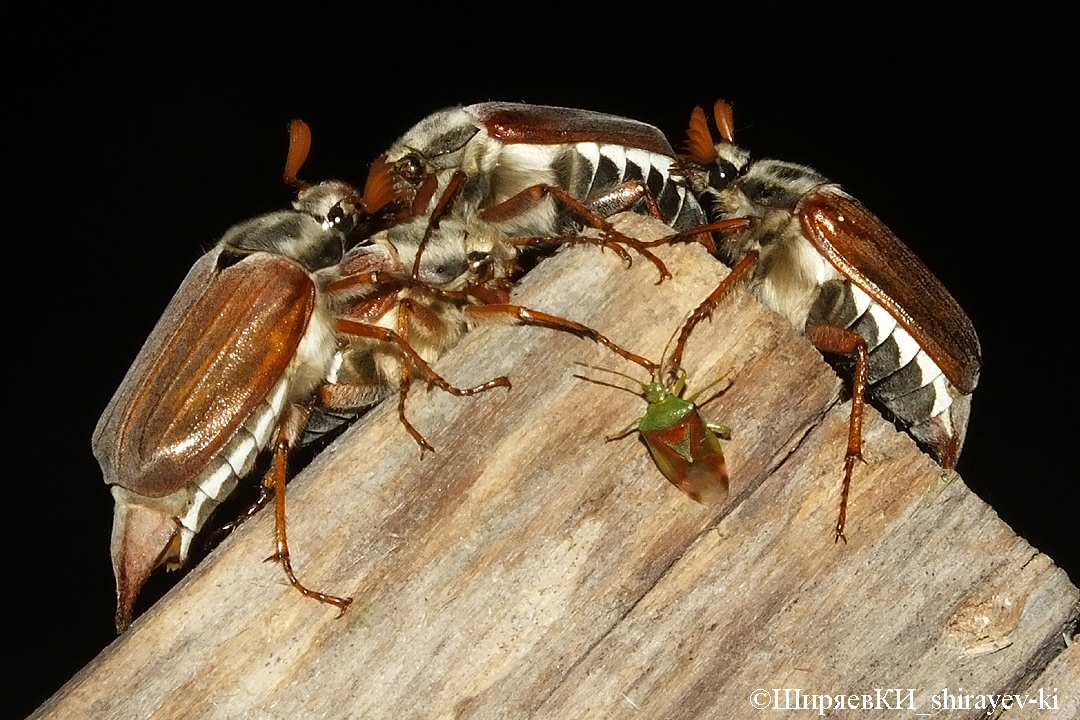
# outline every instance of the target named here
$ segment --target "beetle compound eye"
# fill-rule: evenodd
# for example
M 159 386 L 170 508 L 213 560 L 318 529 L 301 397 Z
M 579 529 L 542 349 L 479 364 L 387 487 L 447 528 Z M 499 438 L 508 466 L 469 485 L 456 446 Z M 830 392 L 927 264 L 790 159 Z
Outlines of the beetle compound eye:
M 396 170 L 399 177 L 412 185 L 418 185 L 422 180 L 425 174 L 424 166 L 419 156 L 412 154 L 408 154 L 396 163 Z
M 335 205 L 327 214 L 327 220 L 330 225 L 340 231 L 342 234 L 347 235 L 355 228 L 356 224 L 355 218 L 352 214 L 348 213 L 339 205 Z
M 738 172 L 734 165 L 728 162 L 720 161 L 710 170 L 709 177 L 709 183 L 712 188 L 717 189 L 723 189 L 733 182 L 736 178 Z
M 489 253 L 478 251 L 468 252 L 467 257 L 470 269 L 476 277 L 483 279 L 489 279 L 493 272 L 493 259 Z

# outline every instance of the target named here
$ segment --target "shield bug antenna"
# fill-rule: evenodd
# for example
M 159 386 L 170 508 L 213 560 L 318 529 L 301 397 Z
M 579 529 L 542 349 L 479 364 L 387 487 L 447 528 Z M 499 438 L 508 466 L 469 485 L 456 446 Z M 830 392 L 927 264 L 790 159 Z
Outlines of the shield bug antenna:
M 584 380 L 640 395 L 648 404 L 646 413 L 625 430 L 605 438 L 609 441 L 623 438 L 637 431 L 658 469 L 670 482 L 697 502 L 705 504 L 720 504 L 727 499 L 729 492 L 729 479 L 720 439 L 730 439 L 731 433 L 727 426 L 707 422 L 701 414 L 701 407 L 722 395 L 726 387 L 699 405 L 695 402 L 706 391 L 724 380 L 725 376 L 713 381 L 688 398 L 683 397 L 686 390 L 686 371 L 680 366 L 685 346 L 695 326 L 708 316 L 734 285 L 724 281 L 691 313 L 681 327 L 674 332 L 665 347 L 662 362 L 652 373 L 650 382 L 642 383 L 620 372 L 586 365 L 592 369 L 611 373 L 628 379 L 640 385 L 640 393 L 621 386 L 580 375 L 574 376 Z M 671 354 L 666 353 L 673 341 L 675 346 Z
M 749 153 L 735 145 L 731 107 L 717 100 L 713 114 L 721 138 L 714 143 L 704 111 L 695 108 L 690 124 L 688 154 L 679 157 L 673 172 L 682 176 L 714 220 L 746 219 L 746 227 L 722 235 L 716 255 L 731 266 L 749 261 L 754 267 L 744 269 L 749 288 L 765 304 L 785 317 L 821 351 L 854 362 L 852 405 L 840 507 L 835 528 L 836 540 L 844 539 L 847 500 L 854 464 L 861 459 L 861 427 L 864 395 L 881 406 L 945 468 L 955 467 L 963 445 L 973 394 L 981 367 L 981 348 L 971 321 L 937 278 L 878 218 L 822 175 L 805 166 L 770 159 L 752 160 Z

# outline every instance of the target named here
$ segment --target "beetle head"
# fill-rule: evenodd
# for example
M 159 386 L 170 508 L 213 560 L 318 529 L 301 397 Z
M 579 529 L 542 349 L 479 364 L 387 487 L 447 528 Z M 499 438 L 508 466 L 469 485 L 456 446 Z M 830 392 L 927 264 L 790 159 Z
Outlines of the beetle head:
M 719 99 L 714 108 L 714 118 L 720 139 L 715 139 L 711 130 L 704 110 L 700 107 L 694 108 L 688 131 L 687 154 L 678 157 L 673 168 L 673 173 L 685 177 L 695 195 L 709 195 L 715 199 L 729 187 L 750 164 L 750 154 L 734 144 L 733 116 L 730 105 Z
M 374 242 L 389 246 L 404 267 L 413 267 L 417 252 L 421 253 L 416 280 L 427 286 L 447 291 L 458 291 L 508 279 L 516 270 L 516 252 L 496 227 L 479 221 L 465 222 L 450 216 L 428 232 L 428 218 L 420 218 L 409 223 L 393 227 L 373 238 Z M 420 246 L 426 232 L 428 239 L 421 252 Z
M 369 213 L 397 205 L 397 223 L 425 214 L 433 196 L 441 184 L 440 176 L 445 180 L 456 170 L 461 167 L 466 145 L 480 131 L 476 121 L 462 106 L 441 110 L 426 117 L 410 129 L 373 163 L 365 187 L 362 204 Z

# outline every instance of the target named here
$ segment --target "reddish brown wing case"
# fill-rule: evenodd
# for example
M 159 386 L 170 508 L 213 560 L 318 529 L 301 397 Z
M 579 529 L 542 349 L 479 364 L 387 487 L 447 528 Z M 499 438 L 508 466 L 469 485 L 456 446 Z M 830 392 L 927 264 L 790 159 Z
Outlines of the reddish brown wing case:
M 297 264 L 279 256 L 256 253 L 220 271 L 217 267 L 218 252 L 211 252 L 196 262 L 142 348 L 95 429 L 92 446 L 109 485 L 117 484 L 145 496 L 162 497 L 178 490 L 197 477 L 281 379 L 303 336 L 316 303 L 313 279 Z
M 508 144 L 526 144 L 549 145 L 581 142 L 623 145 L 673 157 L 674 152 L 664 135 L 656 128 L 648 124 L 622 117 L 586 110 L 536 105 L 491 102 L 468 106 L 468 110 L 483 122 L 489 135 Z
M 835 267 L 893 315 L 901 326 L 923 347 L 957 389 L 966 394 L 971 393 L 977 384 L 981 365 L 981 351 L 975 331 L 969 319 L 952 296 L 915 254 L 877 218 L 854 199 L 833 188 L 820 188 L 807 194 L 797 208 L 806 237 Z
M 696 408 L 680 422 L 667 429 L 642 432 L 642 436 L 657 466 L 669 481 L 697 502 L 718 504 L 727 498 L 729 481 L 724 456 L 718 442 Z

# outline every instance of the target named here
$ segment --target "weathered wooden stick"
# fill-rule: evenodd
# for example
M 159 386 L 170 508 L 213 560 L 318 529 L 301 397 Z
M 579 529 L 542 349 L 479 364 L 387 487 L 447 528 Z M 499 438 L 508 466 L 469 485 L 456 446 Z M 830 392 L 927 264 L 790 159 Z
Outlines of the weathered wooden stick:
M 725 448 L 733 493 L 724 507 L 699 507 L 666 482 L 637 440 L 603 441 L 643 413 L 642 400 L 574 378 L 576 360 L 633 374 L 640 370 L 587 341 L 540 328 L 497 326 L 479 328 L 437 364 L 437 371 L 460 386 L 507 374 L 515 387 L 467 399 L 413 389 L 408 416 L 438 451 L 423 461 L 389 405 L 372 411 L 291 483 L 288 495 L 289 538 L 299 576 L 312 587 L 357 598 L 344 618 L 288 588 L 277 564 L 260 562 L 272 550 L 273 518 L 265 511 L 246 524 L 34 715 L 43 718 L 558 718 L 705 718 L 750 716 L 757 703 L 797 702 L 795 691 L 878 709 L 861 717 L 894 717 L 897 704 L 928 713 L 943 687 L 962 693 L 1029 692 L 1076 622 L 1078 594 L 1063 572 L 1016 535 L 952 473 L 946 473 L 874 412 L 864 425 L 866 465 L 856 468 L 845 545 L 832 542 L 849 416 L 837 379 L 811 345 L 741 291 L 693 334 L 685 364 L 693 389 L 727 373 L 733 386 L 704 413 L 733 429 Z M 626 270 L 614 255 L 579 246 L 546 261 L 523 282 L 513 301 L 582 322 L 655 361 L 686 315 L 727 271 L 695 245 L 661 249 L 675 277 L 659 286 L 648 262 Z M 1061 697 L 1080 695 L 1075 648 L 1051 677 Z

